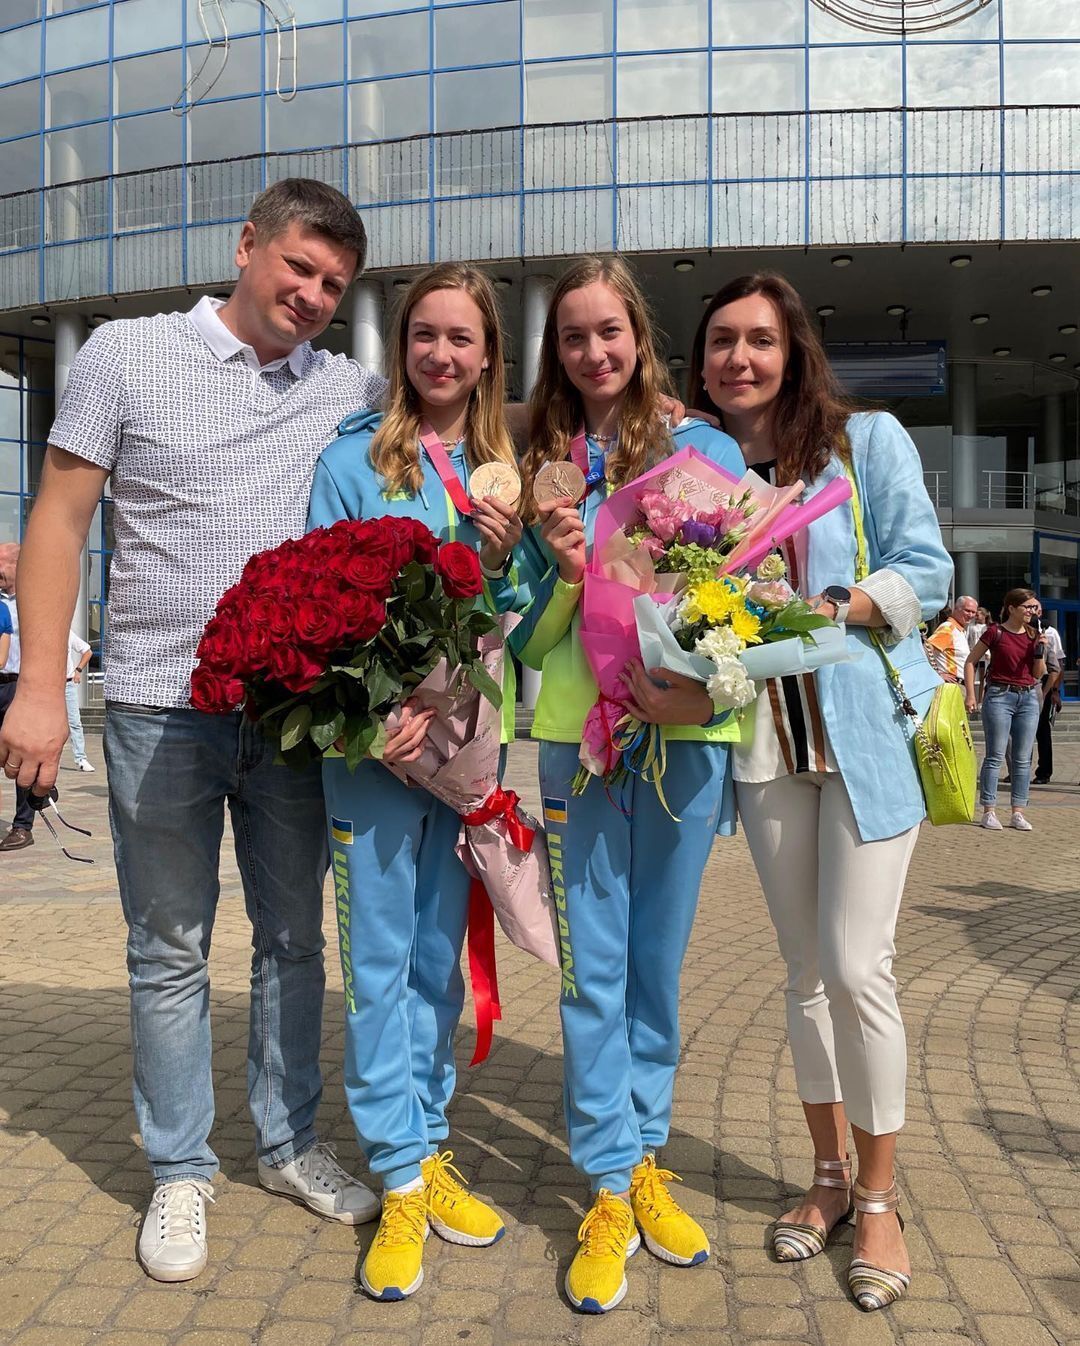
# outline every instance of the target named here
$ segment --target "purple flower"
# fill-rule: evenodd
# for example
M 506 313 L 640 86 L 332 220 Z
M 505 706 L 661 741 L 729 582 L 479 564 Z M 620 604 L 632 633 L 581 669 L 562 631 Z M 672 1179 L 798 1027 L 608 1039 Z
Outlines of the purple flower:
M 716 540 L 716 528 L 711 524 L 695 520 L 688 520 L 681 525 L 680 534 L 682 541 L 687 544 L 695 544 L 704 548 L 709 548 L 713 546 Z

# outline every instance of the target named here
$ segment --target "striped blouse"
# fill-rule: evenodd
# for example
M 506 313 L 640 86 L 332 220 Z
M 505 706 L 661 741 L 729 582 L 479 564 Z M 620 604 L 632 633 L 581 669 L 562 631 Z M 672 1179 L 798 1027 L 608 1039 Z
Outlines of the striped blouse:
M 748 713 L 751 723 L 744 727 L 743 741 L 733 752 L 733 774 L 736 781 L 747 783 L 764 783 L 783 776 L 812 772 L 836 772 L 838 768 L 831 749 L 819 706 L 813 674 L 802 674 L 766 680 L 759 688 L 759 694 Z M 801 572 L 799 550 L 793 538 L 782 549 L 791 586 L 798 590 Z M 775 461 L 751 465 L 756 473 L 772 481 L 776 465 Z

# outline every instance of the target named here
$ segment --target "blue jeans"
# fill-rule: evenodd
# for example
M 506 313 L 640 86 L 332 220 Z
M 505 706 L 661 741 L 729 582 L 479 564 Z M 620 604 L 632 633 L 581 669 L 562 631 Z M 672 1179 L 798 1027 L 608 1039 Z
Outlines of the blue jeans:
M 86 757 L 84 732 L 82 727 L 79 703 L 79 686 L 69 679 L 65 687 L 65 695 L 69 732 L 69 740 L 73 757 L 77 766 Z
M 189 710 L 107 704 L 104 739 L 114 849 L 122 903 L 127 922 L 135 1110 L 146 1153 L 156 1182 L 213 1177 L 219 1164 L 207 1141 L 214 1118 L 208 958 L 219 893 L 219 857 L 227 801 L 253 939 L 247 1082 L 259 1158 L 280 1167 L 315 1143 L 314 1119 L 321 1093 L 319 1058 L 324 981 L 321 899 L 328 858 L 319 766 L 300 773 L 273 763 L 273 750 L 254 725 L 238 714 L 216 716 Z
M 1032 749 L 1040 713 L 1039 689 L 1037 684 L 1024 690 L 993 682 L 987 684 L 981 711 L 985 737 L 985 754 L 980 775 L 980 802 L 985 808 L 996 803 L 999 771 L 1011 736 L 1011 804 L 1013 808 L 1022 808 L 1028 803 Z

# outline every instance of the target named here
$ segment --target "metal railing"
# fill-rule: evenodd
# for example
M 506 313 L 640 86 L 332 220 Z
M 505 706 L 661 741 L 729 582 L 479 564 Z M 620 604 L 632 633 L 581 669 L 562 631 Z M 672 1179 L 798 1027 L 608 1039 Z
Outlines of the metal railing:
M 983 499 L 985 508 L 998 509 L 1038 510 L 1076 515 L 1080 513 L 1080 503 L 1077 486 L 1068 484 L 1060 477 L 1038 472 L 988 470 L 983 473 Z
M 1080 517 L 1080 482 L 1064 480 L 1060 475 L 1036 471 L 983 470 L 974 507 L 982 509 L 1003 510 L 1042 511 L 1058 513 L 1073 517 Z M 939 510 L 951 508 L 954 504 L 952 474 L 947 470 L 923 470 L 924 482 L 932 504 Z
M 0 197 L 0 309 L 156 289 L 217 284 L 231 278 L 235 228 L 257 190 L 291 174 L 317 177 L 341 189 L 362 209 L 370 234 L 372 267 L 414 266 L 449 257 L 481 261 L 611 250 L 643 251 L 1080 238 L 1080 105 L 964 108 L 887 108 L 621 119 L 448 133 L 168 167 L 56 185 Z
M 941 470 L 929 471 L 923 470 L 924 482 L 931 501 L 936 509 L 944 509 L 949 507 L 951 503 L 951 491 L 950 474 L 946 471 Z

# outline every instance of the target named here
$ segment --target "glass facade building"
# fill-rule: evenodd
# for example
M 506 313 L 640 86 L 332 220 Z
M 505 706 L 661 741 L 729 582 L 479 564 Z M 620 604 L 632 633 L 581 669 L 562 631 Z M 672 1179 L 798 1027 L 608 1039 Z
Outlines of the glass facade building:
M 613 248 L 634 255 L 656 303 L 677 371 L 705 294 L 728 276 L 764 263 L 788 272 L 827 322 L 829 340 L 942 339 L 952 365 L 947 396 L 885 396 L 916 435 L 963 584 L 995 597 L 1003 584 L 1024 575 L 1058 596 L 1063 624 L 1080 612 L 1076 543 L 1080 518 L 1076 399 L 1080 302 L 1069 245 L 1080 233 L 1080 5 L 1069 0 L 912 0 L 908 32 L 889 32 L 882 0 L 852 0 L 841 19 L 826 0 L 89 0 L 6 0 L 0 8 L 0 525 L 0 539 L 19 534 L 35 484 L 55 381 L 51 338 L 113 316 L 184 305 L 231 282 L 234 236 L 255 191 L 289 173 L 316 176 L 341 188 L 362 209 L 372 240 L 366 326 L 409 269 L 449 256 L 492 264 L 506 283 L 507 319 L 516 336 L 518 392 L 528 385 L 529 280 L 553 273 L 566 255 Z M 88 574 L 87 602 L 104 600 L 108 519 L 103 512 Z M 359 306 L 339 343 L 358 352 Z

